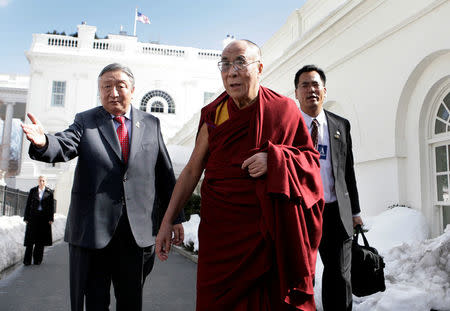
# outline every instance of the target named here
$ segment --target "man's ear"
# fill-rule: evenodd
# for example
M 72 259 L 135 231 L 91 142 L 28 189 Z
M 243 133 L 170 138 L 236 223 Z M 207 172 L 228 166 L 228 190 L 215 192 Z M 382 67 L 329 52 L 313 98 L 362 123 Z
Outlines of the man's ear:
M 299 90 L 298 86 L 297 89 L 296 87 L 294 94 L 295 92 L 295 97 L 300 104 L 300 95 L 298 94 Z
M 261 74 L 262 74 L 263 66 L 264 65 L 260 62 L 258 65 L 258 73 Z

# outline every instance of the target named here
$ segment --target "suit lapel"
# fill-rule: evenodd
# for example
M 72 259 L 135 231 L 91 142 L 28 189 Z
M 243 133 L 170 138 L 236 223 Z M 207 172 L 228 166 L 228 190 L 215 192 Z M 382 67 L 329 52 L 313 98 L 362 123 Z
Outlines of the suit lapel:
M 329 135 L 330 145 L 330 149 L 331 161 L 335 178 L 337 180 L 338 167 L 338 163 L 339 155 L 341 147 L 341 140 L 342 132 L 339 128 L 339 125 L 336 119 L 326 111 L 325 112 L 327 119 Z
M 141 145 L 143 134 L 145 130 L 145 124 L 146 123 L 142 122 L 143 118 L 143 112 L 133 107 L 132 108 L 132 117 L 131 115 L 132 122 L 131 131 L 130 152 L 128 162 L 132 161 L 135 155 L 139 150 L 139 148 Z
M 42 199 L 43 201 L 45 197 L 46 198 L 49 194 L 49 191 L 47 187 L 46 188 L 45 186 L 43 195 Z
M 100 132 L 109 144 L 119 159 L 120 161 L 122 158 L 120 146 L 116 132 L 114 128 L 113 120 L 108 112 L 104 109 L 100 109 L 97 114 L 96 117 L 97 126 Z

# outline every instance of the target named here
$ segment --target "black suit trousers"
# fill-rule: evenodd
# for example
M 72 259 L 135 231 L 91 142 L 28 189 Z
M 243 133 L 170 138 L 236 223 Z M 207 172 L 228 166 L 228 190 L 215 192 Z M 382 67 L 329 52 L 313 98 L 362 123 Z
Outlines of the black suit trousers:
M 142 311 L 142 293 L 145 277 L 150 271 L 144 271 L 149 265 L 148 256 L 144 256 L 144 249 L 137 245 L 131 231 L 127 215 L 123 212 L 113 237 L 109 244 L 104 249 L 89 249 L 69 244 L 70 262 L 70 287 L 72 311 L 82 311 L 85 299 L 86 311 L 98 311 L 109 310 L 111 281 L 113 285 L 116 302 L 116 311 Z M 154 253 L 150 258 L 150 270 L 153 265 Z
M 39 264 L 42 262 L 43 258 L 44 249 L 44 245 L 38 244 L 27 245 L 25 252 L 23 263 L 24 262 L 25 266 L 31 264 L 32 257 L 33 259 L 33 263 L 35 264 Z
M 319 247 L 319 251 L 324 267 L 322 279 L 322 296 L 323 310 L 327 311 L 331 310 L 336 311 L 341 311 L 352 310 L 351 268 L 351 252 L 352 238 L 348 236 L 340 218 L 339 209 L 337 202 L 325 204 L 323 215 L 323 223 L 322 238 Z

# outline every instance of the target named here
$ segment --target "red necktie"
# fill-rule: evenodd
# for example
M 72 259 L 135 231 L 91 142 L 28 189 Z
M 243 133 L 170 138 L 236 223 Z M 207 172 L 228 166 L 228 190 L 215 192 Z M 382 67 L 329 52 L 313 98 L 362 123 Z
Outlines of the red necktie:
M 118 137 L 121 147 L 123 159 L 124 163 L 126 164 L 128 159 L 129 151 L 129 140 L 127 128 L 125 124 L 125 117 L 123 116 L 119 116 L 114 118 L 116 121 L 120 123 L 120 125 L 117 129 L 117 133 Z
M 317 151 L 318 143 L 318 129 L 319 123 L 316 118 L 312 120 L 311 129 L 311 136 L 314 147 Z

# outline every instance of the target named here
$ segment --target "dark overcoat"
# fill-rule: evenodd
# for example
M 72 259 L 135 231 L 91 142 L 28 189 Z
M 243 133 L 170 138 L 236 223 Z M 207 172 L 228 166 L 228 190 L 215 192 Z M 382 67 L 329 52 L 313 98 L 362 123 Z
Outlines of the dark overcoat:
M 54 200 L 53 191 L 46 186 L 41 203 L 42 211 L 38 210 L 40 201 L 38 188 L 37 186 L 31 189 L 30 188 L 24 215 L 24 221 L 27 221 L 24 243 L 25 246 L 30 246 L 34 244 L 38 244 L 46 246 L 52 245 L 52 237 L 51 224 L 48 222 L 54 220 Z

